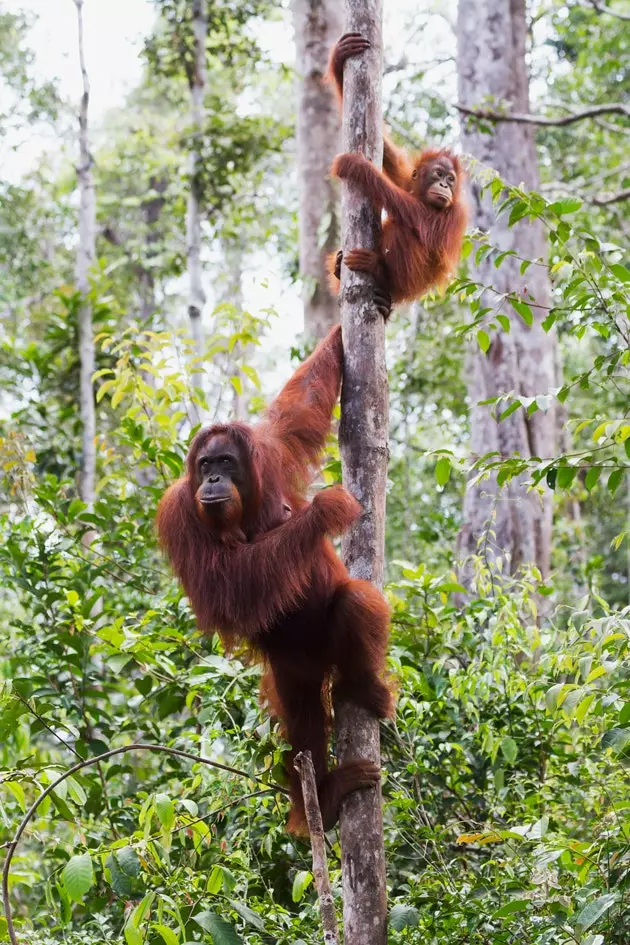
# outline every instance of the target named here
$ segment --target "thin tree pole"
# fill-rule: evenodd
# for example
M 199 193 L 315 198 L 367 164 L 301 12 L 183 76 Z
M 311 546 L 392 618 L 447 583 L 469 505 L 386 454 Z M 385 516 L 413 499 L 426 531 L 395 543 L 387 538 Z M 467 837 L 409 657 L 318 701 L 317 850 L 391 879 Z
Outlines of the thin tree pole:
M 352 577 L 366 579 L 382 587 L 384 568 L 385 491 L 388 456 L 388 391 L 384 323 L 373 302 L 374 283 L 370 275 L 350 272 L 342 265 L 340 302 L 344 345 L 344 375 L 341 404 L 340 441 L 344 482 L 361 504 L 363 513 L 344 541 L 344 559 Z M 387 912 L 381 789 L 357 791 L 347 796 L 341 808 L 340 823 L 345 945 L 385 945 L 387 937 Z M 365 53 L 344 63 L 343 150 L 361 152 L 379 168 L 382 163 L 382 119 L 381 96 L 382 56 L 382 0 L 345 0 L 345 31 L 358 31 L 372 43 Z M 362 708 L 346 703 L 336 706 L 337 753 L 340 763 L 364 757 L 380 764 L 379 722 Z M 342 241 L 344 252 L 356 246 L 375 250 L 381 222 L 367 199 L 354 186 L 345 184 L 342 189 Z
M 320 914 L 324 935 L 324 945 L 339 945 L 339 936 L 333 894 L 328 871 L 325 838 L 314 769 L 310 750 L 296 754 L 294 765 L 300 777 L 304 801 L 305 813 L 310 835 L 314 878 L 320 906 Z
M 189 289 L 188 311 L 191 334 L 195 344 L 196 355 L 201 356 L 203 343 L 202 316 L 206 298 L 202 282 L 201 251 L 201 203 L 198 177 L 200 165 L 200 146 L 203 133 L 204 111 L 204 96 L 206 84 L 206 47 L 207 29 L 206 0 L 192 0 L 192 22 L 194 51 L 192 67 L 187 71 L 191 97 L 191 125 L 192 137 L 189 155 L 189 185 L 187 209 L 187 250 Z
M 95 362 L 92 321 L 92 307 L 88 297 L 90 289 L 89 274 L 95 258 L 96 209 L 94 184 L 92 170 L 93 161 L 89 146 L 88 116 L 90 89 L 85 60 L 83 26 L 83 0 L 74 0 L 77 12 L 78 28 L 78 47 L 83 89 L 79 114 L 79 162 L 77 173 L 80 200 L 78 228 L 79 232 L 75 274 L 77 288 L 81 295 L 78 317 L 80 372 L 80 413 L 82 424 L 82 458 L 80 480 L 80 495 L 91 511 L 95 497 L 96 451 L 95 442 L 96 430 L 95 409 L 92 377 L 95 371 Z
M 340 148 L 340 122 L 337 104 L 331 85 L 325 79 L 330 48 L 342 32 L 342 4 L 337 0 L 292 0 L 295 31 L 297 87 L 297 151 L 299 194 L 299 240 L 300 270 L 304 285 L 304 324 L 306 336 L 322 339 L 338 319 L 338 304 L 328 285 L 326 257 L 339 246 L 339 220 L 336 190 L 330 176 L 330 168 L 333 158 Z

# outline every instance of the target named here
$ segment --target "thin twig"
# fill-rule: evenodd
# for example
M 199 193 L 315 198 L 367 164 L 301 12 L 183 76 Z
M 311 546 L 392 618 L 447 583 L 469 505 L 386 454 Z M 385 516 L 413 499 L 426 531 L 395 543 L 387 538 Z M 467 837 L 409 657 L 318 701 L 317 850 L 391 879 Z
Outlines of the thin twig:
M 606 6 L 597 2 L 597 0 L 589 0 L 590 4 L 595 11 L 601 14 L 606 14 L 623 21 L 630 21 L 630 15 L 615 11 Z
M 621 202 L 630 199 L 630 188 L 614 193 L 590 198 L 590 202 L 598 206 L 606 206 L 612 204 Z
M 319 900 L 325 945 L 339 945 L 339 935 L 333 895 L 328 871 L 325 838 L 314 769 L 310 750 L 296 754 L 294 766 L 300 777 L 306 818 L 310 834 L 314 880 Z
M 509 113 L 481 108 L 472 108 L 459 104 L 454 105 L 461 114 L 492 121 L 520 123 L 554 127 L 559 127 L 568 125 L 604 114 L 619 114 L 630 118 L 630 107 L 620 103 L 605 103 L 593 106 L 578 112 L 573 112 L 563 116 L 552 118 L 523 113 Z M 624 131 L 621 125 L 618 130 Z

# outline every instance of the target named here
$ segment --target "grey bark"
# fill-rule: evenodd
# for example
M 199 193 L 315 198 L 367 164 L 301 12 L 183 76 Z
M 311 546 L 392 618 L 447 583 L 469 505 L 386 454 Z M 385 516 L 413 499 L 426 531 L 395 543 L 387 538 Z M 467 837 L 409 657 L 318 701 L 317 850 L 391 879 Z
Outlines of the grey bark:
M 191 335 L 195 343 L 196 354 L 201 356 L 203 349 L 202 315 L 206 299 L 202 279 L 201 250 L 201 222 L 200 191 L 198 181 L 198 174 L 200 167 L 200 146 L 203 134 L 204 114 L 204 96 L 206 84 L 206 52 L 207 20 L 204 0 L 192 0 L 192 19 L 194 46 L 193 64 L 188 76 L 191 98 L 191 132 L 192 138 L 189 156 L 189 176 L 190 180 L 187 207 L 187 253 L 189 288 L 188 311 Z
M 80 495 L 91 511 L 95 497 L 96 451 L 95 442 L 96 430 L 95 407 L 92 377 L 95 371 L 95 360 L 92 321 L 92 307 L 88 298 L 90 289 L 89 274 L 95 258 L 96 220 L 95 192 L 92 170 L 93 161 L 89 146 L 88 118 L 90 91 L 89 80 L 85 62 L 83 31 L 83 0 L 74 0 L 77 12 L 79 58 L 83 87 L 79 115 L 79 162 L 77 170 L 79 197 L 78 243 L 75 272 L 76 286 L 81 295 L 81 301 L 78 312 L 78 326 L 80 369 L 80 413 L 82 425 L 82 458 L 80 480 Z
M 242 243 L 238 241 L 225 244 L 223 250 L 226 266 L 225 282 L 220 293 L 219 301 L 233 305 L 237 316 L 240 320 L 240 324 L 234 324 L 234 332 L 242 326 L 244 303 L 242 285 L 244 248 Z M 226 357 L 226 373 L 229 378 L 237 377 L 243 385 L 244 377 L 239 365 L 243 354 L 242 345 L 238 342 Z M 233 390 L 232 403 L 232 419 L 239 420 L 244 420 L 248 412 L 248 401 L 245 393 L 240 393 L 235 386 L 231 385 Z
M 340 149 L 340 118 L 332 87 L 324 81 L 330 47 L 342 32 L 342 4 L 337 0 L 292 0 L 296 48 L 297 95 L 297 152 L 299 195 L 299 244 L 300 272 L 303 280 L 304 316 L 305 331 L 308 336 L 321 339 L 339 319 L 338 301 L 329 289 L 325 259 L 339 245 L 339 224 L 336 192 L 330 179 L 329 170 L 333 159 Z
M 471 353 L 468 374 L 471 405 L 471 432 L 473 457 L 495 450 L 504 458 L 514 455 L 548 457 L 555 455 L 555 421 L 553 404 L 546 414 L 539 410 L 529 418 L 521 408 L 498 425 L 487 406 L 478 406 L 479 401 L 513 390 L 519 396 L 547 395 L 554 386 L 555 331 L 546 334 L 540 326 L 546 310 L 534 308 L 534 324 L 530 329 L 512 312 L 510 333 L 496 332 L 491 337 L 491 346 L 485 356 L 479 349 Z M 488 97 L 509 103 L 514 111 L 529 113 L 529 82 L 526 61 L 527 22 L 524 0 L 460 0 L 458 14 L 458 78 L 460 103 L 471 109 Z M 462 556 L 478 552 L 481 542 L 490 562 L 498 555 L 508 554 L 512 573 L 523 563 L 536 563 L 544 575 L 548 575 L 551 537 L 552 495 L 528 493 L 522 480 L 514 480 L 500 490 L 493 478 L 467 489 L 464 507 L 465 522 L 458 542 Z M 537 190 L 539 185 L 534 130 L 528 124 L 500 123 L 488 135 L 469 123 L 463 129 L 463 148 L 481 162 L 492 166 L 506 182 Z M 473 225 L 489 232 L 492 243 L 528 259 L 547 258 L 544 231 L 538 223 L 521 222 L 509 229 L 505 218 L 496 221 L 489 195 L 481 199 L 479 186 L 472 183 Z M 540 306 L 550 305 L 550 290 L 546 267 L 535 264 L 521 277 L 519 260 L 509 256 L 497 271 L 489 258 L 473 269 L 471 277 L 502 292 L 525 293 Z M 483 305 L 497 306 L 492 293 L 488 293 Z
M 344 483 L 362 504 L 362 515 L 344 540 L 344 558 L 350 574 L 382 586 L 384 566 L 385 493 L 388 455 L 388 391 L 384 323 L 373 302 L 374 280 L 364 273 L 351 273 L 342 265 L 340 299 L 344 346 L 344 374 L 341 404 L 340 441 Z M 381 789 L 350 793 L 342 804 L 340 819 L 345 945 L 385 945 L 387 937 L 387 913 Z M 345 30 L 360 32 L 372 42 L 368 52 L 345 63 L 344 80 L 343 151 L 360 151 L 380 168 L 382 161 L 382 120 L 381 97 L 382 55 L 382 0 L 345 0 Z M 337 753 L 340 763 L 364 757 L 380 764 L 379 722 L 363 709 L 348 703 L 336 706 Z M 381 223 L 368 201 L 354 185 L 342 185 L 342 244 L 345 251 L 355 247 L 376 248 Z
M 317 790 L 316 778 L 310 750 L 296 754 L 294 765 L 300 777 L 306 817 L 309 830 L 312 854 L 313 874 L 319 901 L 324 938 L 324 945 L 339 945 L 339 936 L 333 896 L 327 864 L 325 837 Z

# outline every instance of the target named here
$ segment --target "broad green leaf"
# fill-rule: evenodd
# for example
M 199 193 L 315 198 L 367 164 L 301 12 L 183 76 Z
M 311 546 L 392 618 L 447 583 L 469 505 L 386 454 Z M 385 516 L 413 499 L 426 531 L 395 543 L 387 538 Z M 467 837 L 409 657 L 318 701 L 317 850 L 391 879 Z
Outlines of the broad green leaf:
M 134 878 L 138 876 L 140 872 L 141 866 L 139 858 L 131 846 L 126 846 L 122 848 L 114 851 L 116 859 L 124 873 Z
M 623 751 L 630 741 L 630 729 L 622 728 L 612 728 L 606 732 L 602 738 L 601 743 L 602 747 L 606 748 L 610 748 L 616 753 Z
M 295 903 L 300 902 L 313 880 L 313 874 L 309 871 L 299 871 L 294 878 L 292 890 L 292 898 Z
M 124 928 L 124 934 L 127 945 L 143 945 L 144 938 L 139 929 L 127 923 Z
M 478 344 L 480 348 L 484 354 L 488 352 L 491 342 L 488 333 L 482 329 L 477 332 L 477 338 Z
M 174 821 L 174 804 L 166 794 L 160 793 L 155 796 L 155 808 L 161 824 L 165 830 L 169 830 L 172 826 Z
M 230 904 L 239 915 L 246 921 L 260 931 L 264 933 L 265 926 L 262 917 L 252 909 L 244 903 L 241 903 L 234 900 L 230 900 Z
M 616 893 L 607 893 L 588 903 L 582 908 L 576 917 L 575 923 L 583 933 L 594 924 L 614 905 L 618 898 Z
M 509 302 L 525 323 L 526 325 L 531 326 L 534 320 L 532 310 L 528 304 L 518 299 L 511 298 Z
M 610 266 L 611 271 L 615 274 L 619 280 L 625 283 L 630 282 L 630 271 L 626 267 L 619 263 L 615 263 Z
M 112 888 L 117 895 L 127 898 L 131 895 L 132 889 L 131 881 L 129 877 L 121 868 L 114 854 L 110 853 L 107 857 L 105 863 L 105 868 L 109 871 L 111 884 Z
M 85 853 L 72 856 L 64 868 L 62 874 L 63 883 L 66 890 L 71 899 L 77 902 L 81 901 L 84 894 L 90 889 L 94 882 L 94 877 L 90 853 Z
M 443 456 L 437 461 L 435 469 L 435 475 L 438 485 L 443 486 L 448 482 L 451 474 L 451 462 L 449 458 Z
M 392 907 L 390 914 L 390 925 L 396 931 L 402 931 L 407 928 L 417 928 L 419 921 L 419 914 L 417 909 L 410 905 L 399 903 Z
M 215 895 L 221 890 L 223 883 L 223 870 L 219 865 L 215 865 L 212 870 L 208 879 L 206 889 L 208 893 Z
M 518 912 L 524 911 L 526 909 L 531 905 L 530 900 L 526 899 L 515 899 L 505 904 L 493 913 L 493 918 L 501 918 L 508 917 Z
M 576 467 L 564 466 L 559 466 L 556 483 L 558 488 L 565 489 L 569 488 L 572 484 L 578 471 Z
M 241 938 L 230 923 L 214 913 L 207 911 L 193 916 L 194 921 L 198 924 L 211 935 L 214 945 L 244 945 Z
M 518 747 L 516 742 L 511 736 L 505 736 L 501 742 L 501 750 L 504 757 L 509 763 L 514 763 L 518 754 Z
M 576 212 L 582 205 L 582 201 L 575 197 L 566 197 L 549 205 L 548 209 L 559 216 Z
M 607 482 L 607 489 L 613 496 L 625 477 L 626 470 L 622 468 L 618 468 L 611 472 Z
M 588 491 L 591 491 L 597 483 L 602 471 L 601 467 L 597 466 L 592 466 L 586 475 L 585 480 L 585 485 Z
M 179 937 L 175 931 L 164 925 L 160 924 L 152 925 L 152 929 L 158 933 L 162 938 L 165 944 L 166 945 L 179 945 Z
M 66 781 L 68 792 L 72 800 L 78 805 L 82 807 L 87 803 L 87 796 L 81 784 L 73 777 L 68 777 Z

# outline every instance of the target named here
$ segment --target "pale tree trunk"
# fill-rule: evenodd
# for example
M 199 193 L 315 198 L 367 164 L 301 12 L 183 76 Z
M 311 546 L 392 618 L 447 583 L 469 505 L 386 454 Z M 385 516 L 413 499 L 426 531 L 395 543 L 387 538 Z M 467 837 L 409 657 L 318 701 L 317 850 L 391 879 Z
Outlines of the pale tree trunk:
M 340 148 L 340 121 L 336 100 L 331 86 L 324 80 L 330 48 L 342 32 L 342 5 L 340 0 L 293 0 L 298 98 L 297 107 L 297 147 L 299 194 L 299 241 L 300 271 L 304 285 L 304 317 L 305 333 L 312 338 L 322 338 L 339 318 L 338 301 L 329 289 L 325 258 L 339 246 L 339 226 L 336 194 L 329 175 L 331 163 Z
M 499 424 L 493 419 L 490 407 L 477 405 L 480 401 L 514 390 L 517 396 L 547 395 L 554 386 L 555 331 L 546 334 L 541 327 L 551 297 L 546 267 L 533 264 L 522 277 L 519 260 L 509 256 L 497 270 L 490 258 L 472 267 L 472 278 L 503 292 L 526 293 L 540 308 L 533 307 L 534 325 L 529 329 L 506 302 L 503 311 L 510 313 L 511 332 L 493 332 L 489 352 L 471 351 L 468 374 L 471 405 L 471 432 L 473 457 L 496 450 L 504 459 L 513 455 L 548 457 L 555 455 L 555 421 L 553 405 L 546 414 L 539 410 L 529 418 L 521 408 Z M 460 0 L 458 15 L 458 69 L 459 101 L 466 106 L 479 106 L 487 96 L 510 103 L 514 112 L 529 112 L 529 81 L 526 63 L 527 26 L 525 0 Z M 512 573 L 522 564 L 537 564 L 544 576 L 549 572 L 553 496 L 546 491 L 542 500 L 536 492 L 528 493 L 522 478 L 499 489 L 494 478 L 468 487 L 464 507 L 465 522 L 458 542 L 462 556 L 483 552 L 491 564 L 496 555 L 508 555 Z M 499 123 L 487 134 L 467 122 L 463 131 L 463 149 L 482 162 L 493 167 L 507 183 L 537 190 L 539 185 L 534 129 L 527 124 Z M 514 250 L 521 257 L 546 261 L 547 251 L 543 228 L 537 223 L 521 222 L 508 229 L 506 216 L 497 221 L 488 195 L 480 199 L 479 186 L 472 184 L 473 225 L 490 233 L 491 242 L 502 250 Z M 495 308 L 497 298 L 487 292 L 482 304 Z
M 203 352 L 202 314 L 206 299 L 202 282 L 201 247 L 201 199 L 198 177 L 200 166 L 200 146 L 203 134 L 204 120 L 204 96 L 206 84 L 206 52 L 207 20 L 205 8 L 205 0 L 192 0 L 192 20 L 194 43 L 194 55 L 192 67 L 187 71 L 191 97 L 191 133 L 192 137 L 189 156 L 189 187 L 187 209 L 187 252 L 189 287 L 188 311 L 191 335 L 195 343 L 196 354 L 201 356 Z
M 220 294 L 220 301 L 228 303 L 234 306 L 240 323 L 233 326 L 235 331 L 241 328 L 244 302 L 242 289 L 243 267 L 243 244 L 237 240 L 224 246 L 223 253 L 226 263 L 226 277 L 225 284 Z M 241 344 L 237 343 L 228 356 L 226 370 L 229 378 L 236 377 L 242 386 L 245 377 L 240 369 L 239 363 L 243 353 Z M 239 420 L 244 420 L 248 412 L 248 404 L 246 396 L 232 385 L 233 394 L 232 403 L 232 419 Z
M 384 567 L 385 496 L 388 454 L 388 395 L 384 323 L 373 302 L 373 278 L 363 273 L 350 273 L 343 264 L 340 296 L 344 346 L 344 375 L 341 406 L 340 441 L 344 483 L 361 503 L 363 513 L 344 541 L 344 558 L 350 574 L 382 586 Z M 355 792 L 347 796 L 341 807 L 340 826 L 344 907 L 344 945 L 385 945 L 387 938 L 387 913 L 381 789 Z M 381 97 L 382 55 L 382 0 L 345 0 L 345 30 L 361 32 L 372 44 L 362 56 L 346 61 L 344 73 L 343 151 L 361 152 L 379 168 L 382 163 L 382 120 Z M 380 764 L 379 722 L 363 709 L 348 703 L 336 706 L 337 752 L 340 763 L 364 757 Z M 381 224 L 369 201 L 353 185 L 342 185 L 342 244 L 345 252 L 353 247 L 376 248 Z
M 91 510 L 95 497 L 96 451 L 95 441 L 96 431 L 95 408 L 92 376 L 95 371 L 95 360 L 92 323 L 92 308 L 88 298 L 90 289 L 89 274 L 95 258 L 96 219 L 95 192 L 92 171 L 92 158 L 89 147 L 88 116 L 90 90 L 84 52 L 83 25 L 83 0 L 74 0 L 77 11 L 79 57 L 83 88 L 79 116 L 79 164 L 77 170 L 79 193 L 79 234 L 75 273 L 77 288 L 82 297 L 78 313 L 79 354 L 80 362 L 80 413 L 82 425 L 82 456 L 80 486 L 81 497 Z

